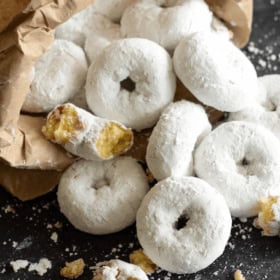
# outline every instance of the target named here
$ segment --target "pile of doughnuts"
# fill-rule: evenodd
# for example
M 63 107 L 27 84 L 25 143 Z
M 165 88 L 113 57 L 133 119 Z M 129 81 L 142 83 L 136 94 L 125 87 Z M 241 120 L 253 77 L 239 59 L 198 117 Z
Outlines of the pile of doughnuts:
M 95 4 L 72 18 L 57 28 L 55 43 L 34 67 L 34 78 L 23 111 L 35 113 L 50 112 L 42 130 L 47 139 L 62 146 L 79 159 L 62 176 L 58 189 L 58 201 L 62 212 L 77 229 L 93 234 L 107 234 L 119 231 L 136 222 L 137 235 L 146 255 L 159 267 L 174 273 L 194 273 L 207 267 L 222 255 L 230 235 L 232 221 L 230 216 L 243 218 L 259 215 L 259 201 L 268 201 L 272 206 L 270 198 L 280 196 L 280 113 L 280 75 L 271 75 L 259 78 L 252 63 L 231 41 L 231 33 L 213 14 L 204 0 L 97 0 Z M 150 190 L 147 175 L 135 158 L 122 155 L 133 146 L 133 131 L 138 132 L 148 128 L 152 129 L 146 152 L 146 163 L 153 177 L 158 181 Z M 147 279 L 136 269 L 114 261 L 100 268 L 95 279 L 116 279 L 117 271 L 124 269 L 122 279 Z M 177 84 L 176 78 L 199 100 L 200 105 L 187 100 L 174 101 Z M 212 128 L 205 107 L 210 107 L 230 114 Z M 80 108 L 74 101 L 76 95 L 84 106 Z M 259 218 L 258 226 L 267 225 L 264 219 Z M 270 211 L 271 220 L 276 220 L 276 213 Z

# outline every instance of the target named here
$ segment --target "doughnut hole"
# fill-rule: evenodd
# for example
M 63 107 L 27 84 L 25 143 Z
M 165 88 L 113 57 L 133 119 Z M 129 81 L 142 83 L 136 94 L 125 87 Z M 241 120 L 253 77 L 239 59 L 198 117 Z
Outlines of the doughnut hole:
M 100 179 L 95 182 L 94 183 L 92 187 L 93 188 L 97 190 L 103 187 L 111 185 L 110 184 L 109 179 L 105 177 L 106 178 L 102 178 Z
M 256 167 L 253 160 L 249 160 L 248 157 L 244 156 L 242 159 L 237 162 L 237 169 L 239 174 L 246 176 L 252 176 L 256 175 Z
M 128 92 L 132 92 L 134 91 L 136 87 L 136 83 L 129 77 L 125 79 L 120 82 L 121 89 L 123 90 L 127 90 Z
M 50 114 L 45 125 L 42 129 L 42 133 L 44 134 L 47 139 L 55 142 L 59 144 L 65 144 L 69 142 L 69 141 L 78 131 L 83 129 L 84 127 L 82 123 L 79 118 L 77 111 L 73 107 L 66 104 L 58 107 Z
M 184 213 L 180 215 L 174 224 L 174 228 L 179 231 L 187 226 L 188 221 L 190 220 L 188 216 Z
M 128 150 L 131 146 L 133 141 L 133 133 L 131 129 L 128 129 L 123 127 L 116 123 L 112 122 L 111 122 L 101 131 L 100 135 L 97 140 L 96 144 L 96 148 L 100 157 L 104 159 L 107 159 L 121 154 Z

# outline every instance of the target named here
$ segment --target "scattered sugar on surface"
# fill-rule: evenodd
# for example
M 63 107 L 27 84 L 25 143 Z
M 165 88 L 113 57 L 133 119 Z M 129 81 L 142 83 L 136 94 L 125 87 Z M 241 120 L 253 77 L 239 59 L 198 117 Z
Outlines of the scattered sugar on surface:
M 53 232 L 50 237 L 50 239 L 54 241 L 56 244 L 58 241 L 58 234 L 55 232 Z

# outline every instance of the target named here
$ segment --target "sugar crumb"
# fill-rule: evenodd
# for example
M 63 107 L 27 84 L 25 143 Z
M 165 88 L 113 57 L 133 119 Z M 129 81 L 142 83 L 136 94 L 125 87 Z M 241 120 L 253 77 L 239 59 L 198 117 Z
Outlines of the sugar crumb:
M 18 260 L 14 261 L 11 261 L 10 264 L 14 272 L 17 273 L 20 269 L 24 269 L 29 265 L 29 261 L 25 260 Z
M 47 271 L 47 270 L 52 268 L 52 263 L 46 258 L 41 258 L 38 263 L 31 263 L 28 270 L 30 272 L 32 271 L 36 271 L 39 276 L 43 276 Z
M 55 232 L 53 232 L 50 237 L 50 239 L 54 241 L 56 244 L 58 240 L 58 234 Z

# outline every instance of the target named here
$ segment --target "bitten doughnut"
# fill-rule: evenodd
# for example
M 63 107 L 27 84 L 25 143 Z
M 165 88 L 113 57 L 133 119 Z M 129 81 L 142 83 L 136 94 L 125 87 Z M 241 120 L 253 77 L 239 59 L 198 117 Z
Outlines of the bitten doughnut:
M 207 267 L 222 254 L 229 238 L 231 229 L 231 218 L 227 204 L 221 194 L 201 179 L 192 177 L 183 177 L 177 178 L 168 178 L 160 182 L 154 187 L 150 191 L 145 197 L 137 213 L 136 221 L 137 235 L 146 255 L 156 264 L 163 269 L 167 270 L 174 273 L 194 273 Z
M 85 9 L 73 16 L 65 22 L 58 26 L 55 30 L 55 38 L 60 39 L 64 39 L 72 42 L 82 47 L 84 47 L 86 37 L 88 29 L 88 24 L 93 16 L 94 12 L 94 6 L 89 6 L 89 7 Z
M 111 260 L 107 262 L 101 263 L 97 270 L 96 271 L 93 280 L 148 280 L 147 276 L 144 272 L 139 266 L 135 265 L 120 260 L 114 259 L 116 260 Z
M 96 0 L 95 6 L 96 12 L 97 12 L 104 15 L 114 22 L 119 22 L 126 8 L 134 2 L 136 1 L 134 0 Z
M 148 192 L 149 188 L 145 173 L 142 168 L 135 159 L 128 157 L 120 157 L 113 160 L 100 162 L 96 161 L 89 161 L 81 160 L 75 163 L 63 174 L 58 187 L 58 200 L 61 211 L 78 230 L 93 234 L 107 234 L 119 231 L 130 225 L 135 221 L 136 213 L 144 196 Z
M 193 175 L 193 152 L 196 145 L 205 136 L 211 131 L 211 124 L 210 124 L 206 113 L 202 106 L 188 101 L 180 101 L 169 105 L 163 112 L 149 139 L 146 157 L 147 165 L 154 176 L 157 180 L 161 180 L 171 176 L 179 177 L 185 175 Z
M 174 50 L 182 38 L 196 32 L 210 29 L 212 18 L 212 13 L 209 9 L 208 5 L 202 0 L 177 0 L 173 1 L 163 0 L 152 0 L 148 1 L 144 0 L 140 0 L 126 9 L 121 21 L 121 26 L 122 34 L 127 37 L 139 37 L 149 39 L 159 44 L 170 51 Z
M 257 75 L 254 66 L 244 54 L 230 41 L 222 35 L 212 32 L 201 32 L 185 38 L 180 42 L 175 51 L 173 60 L 176 74 L 185 86 L 191 91 L 193 95 L 203 103 L 216 109 L 222 111 L 233 112 L 241 110 L 253 103 L 258 91 L 258 86 Z
M 280 75 L 273 74 L 275 75 L 267 75 L 259 78 L 260 88 L 259 92 L 260 94 L 258 99 L 253 103 L 243 110 L 238 112 L 232 113 L 229 116 L 229 120 L 240 120 L 247 121 L 255 123 L 262 125 L 267 128 L 273 133 L 280 139 L 280 114 L 279 116 L 280 108 Z
M 209 183 L 223 194 L 229 206 L 232 216 L 239 217 L 250 217 L 258 214 L 258 202 L 264 197 L 280 194 L 280 142 L 273 134 L 263 127 L 247 122 L 240 122 L 236 121 L 222 124 L 204 138 L 196 150 L 194 157 L 196 175 Z
M 55 40 L 54 43 L 48 51 L 36 62 L 35 67 L 34 77 L 30 87 L 30 91 L 27 96 L 22 108 L 23 111 L 35 113 L 51 111 L 56 105 L 66 102 L 78 92 L 79 92 L 84 85 L 88 67 L 86 57 L 84 51 L 78 46 L 71 42 L 64 40 Z
M 139 130 L 153 126 L 158 119 L 163 109 L 173 100 L 176 87 L 176 81 L 172 65 L 172 61 L 169 55 L 163 48 L 151 41 L 144 39 L 136 39 L 126 39 L 115 41 L 103 50 L 94 63 L 89 68 L 86 85 L 86 98 L 90 109 L 98 116 L 119 121 L 125 125 L 134 129 Z
M 118 122 L 100 118 L 95 116 L 88 112 L 75 106 L 75 105 L 68 103 L 66 104 L 57 106 L 53 111 L 49 113 L 46 123 L 42 130 L 43 133 L 47 139 L 55 143 L 62 145 L 65 149 L 73 154 L 88 160 L 108 160 L 127 151 L 133 145 L 133 132 Z
M 88 31 L 85 43 L 85 51 L 91 63 L 93 63 L 104 48 L 111 44 L 115 40 L 122 38 L 120 29 L 120 25 L 112 22 L 104 16 L 99 14 L 95 14 L 93 24 L 93 26 L 90 31 Z
M 260 201 L 259 204 L 259 210 L 258 217 L 254 220 L 254 224 L 257 228 L 261 228 L 262 230 L 262 235 L 265 236 L 280 236 L 280 198 L 279 196 L 275 196 L 273 197 L 265 198 Z

